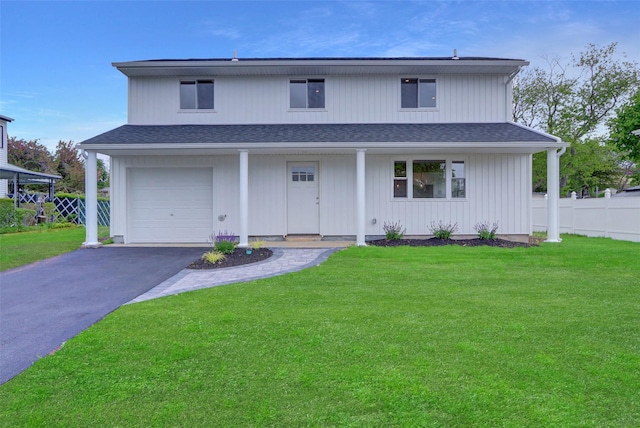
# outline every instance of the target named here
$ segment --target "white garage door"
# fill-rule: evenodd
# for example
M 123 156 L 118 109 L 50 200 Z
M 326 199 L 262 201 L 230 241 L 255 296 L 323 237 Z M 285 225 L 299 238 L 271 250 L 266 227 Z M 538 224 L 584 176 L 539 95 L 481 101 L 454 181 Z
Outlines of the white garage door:
M 133 168 L 128 171 L 128 206 L 129 242 L 147 243 L 175 243 L 206 242 L 212 232 L 213 220 L 212 193 L 213 168 Z

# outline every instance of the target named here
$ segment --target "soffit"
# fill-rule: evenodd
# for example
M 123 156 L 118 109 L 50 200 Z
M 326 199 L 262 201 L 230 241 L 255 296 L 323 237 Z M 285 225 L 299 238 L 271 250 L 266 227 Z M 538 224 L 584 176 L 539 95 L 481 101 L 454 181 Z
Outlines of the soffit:
M 530 64 L 522 60 L 492 59 L 432 59 L 420 60 L 413 59 L 409 60 L 271 60 L 223 61 L 141 61 L 112 64 L 128 77 L 166 76 L 172 77 L 185 76 L 272 76 L 276 75 L 295 76 L 365 75 L 430 75 L 453 74 L 502 74 L 507 75 L 517 72 L 521 67 Z

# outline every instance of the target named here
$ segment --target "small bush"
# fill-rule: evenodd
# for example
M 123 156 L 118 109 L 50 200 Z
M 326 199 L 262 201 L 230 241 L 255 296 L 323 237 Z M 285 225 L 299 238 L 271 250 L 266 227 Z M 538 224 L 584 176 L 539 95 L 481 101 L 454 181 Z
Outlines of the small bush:
M 36 223 L 36 210 L 32 209 L 24 208 L 15 208 L 16 216 L 16 223 L 20 225 L 27 226 L 34 226 Z M 28 205 L 27 203 L 22 205 Z
M 219 252 L 215 251 L 211 251 L 204 253 L 202 256 L 202 260 L 212 264 L 215 264 L 225 259 L 225 255 Z
M 458 223 L 448 223 L 446 224 L 441 221 L 437 223 L 431 221 L 430 229 L 435 238 L 440 239 L 451 239 L 451 236 L 457 231 L 458 227 Z
M 232 254 L 236 246 L 236 242 L 224 241 L 217 241 L 214 245 L 214 247 L 216 251 L 226 255 L 231 254 Z
M 225 254 L 230 254 L 234 251 L 236 244 L 236 235 L 225 230 L 226 231 L 220 231 L 216 234 L 214 231 L 209 237 L 209 242 L 213 244 L 214 250 L 220 253 Z
M 17 221 L 16 211 L 13 199 L 0 199 L 0 227 L 10 227 L 15 225 Z
M 496 240 L 497 238 L 496 234 L 499 224 L 497 221 L 490 224 L 489 221 L 478 222 L 474 227 L 474 230 L 478 233 L 479 239 L 486 240 Z
M 263 240 L 255 240 L 250 242 L 250 247 L 254 249 L 259 249 L 265 246 L 266 244 L 267 243 Z
M 397 223 L 385 222 L 383 225 L 383 229 L 385 233 L 385 238 L 392 241 L 401 240 L 406 232 L 406 229 L 402 227 L 399 221 Z

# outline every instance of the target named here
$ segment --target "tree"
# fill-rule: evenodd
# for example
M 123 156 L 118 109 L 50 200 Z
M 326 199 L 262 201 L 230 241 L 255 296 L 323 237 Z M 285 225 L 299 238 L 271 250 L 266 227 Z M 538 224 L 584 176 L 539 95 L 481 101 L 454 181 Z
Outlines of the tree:
M 77 193 L 84 193 L 84 164 L 78 149 L 75 148 L 75 144 L 71 141 L 64 141 L 60 140 L 57 145 L 54 157 L 54 164 L 56 171 L 62 178 L 56 185 L 58 189 L 64 192 Z
M 614 111 L 622 105 L 638 88 L 638 64 L 617 59 L 615 43 L 602 47 L 591 44 L 566 66 L 556 59 L 548 62 L 548 70 L 535 67 L 521 77 L 514 89 L 514 121 L 556 135 L 572 145 L 561 159 L 561 187 L 565 190 L 581 190 L 568 188 L 581 182 L 604 187 L 610 184 L 610 177 L 615 174 L 609 161 L 612 152 L 618 151 L 616 147 L 596 135 Z M 534 154 L 534 190 L 546 190 L 546 153 Z M 587 145 L 588 138 L 594 138 L 603 149 L 596 149 L 592 141 Z M 585 174 L 591 170 L 591 178 L 587 180 Z M 589 165 L 583 168 L 580 164 L 585 162 Z
M 55 173 L 53 166 L 52 156 L 47 147 L 39 143 L 39 140 L 31 140 L 17 139 L 14 137 L 8 137 L 7 159 L 10 164 L 33 171 L 38 172 L 53 174 Z
M 637 167 L 640 165 L 640 135 L 633 134 L 633 131 L 640 130 L 640 91 L 639 89 L 629 101 L 629 102 L 616 111 L 617 115 L 609 120 L 608 124 L 611 143 L 620 149 L 623 154 L 629 168 L 628 172 L 630 176 L 635 165 L 635 173 L 633 177 L 634 182 L 640 184 L 640 168 Z

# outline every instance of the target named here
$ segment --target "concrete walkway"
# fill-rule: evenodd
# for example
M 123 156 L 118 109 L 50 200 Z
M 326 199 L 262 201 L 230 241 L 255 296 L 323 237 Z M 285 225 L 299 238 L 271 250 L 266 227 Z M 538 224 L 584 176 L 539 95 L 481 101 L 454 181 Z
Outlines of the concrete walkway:
M 178 273 L 147 292 L 128 302 L 135 303 L 194 290 L 234 283 L 251 281 L 297 271 L 318 265 L 324 261 L 334 252 L 345 246 L 334 242 L 335 247 L 326 248 L 326 242 L 323 248 L 275 248 L 270 246 L 274 255 L 265 261 L 248 265 L 218 269 L 200 270 L 184 269 Z

